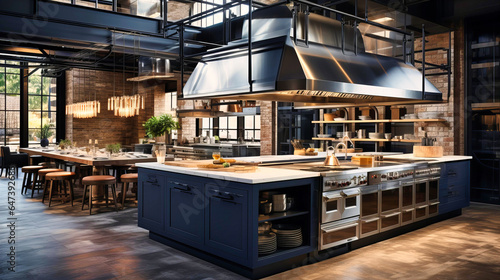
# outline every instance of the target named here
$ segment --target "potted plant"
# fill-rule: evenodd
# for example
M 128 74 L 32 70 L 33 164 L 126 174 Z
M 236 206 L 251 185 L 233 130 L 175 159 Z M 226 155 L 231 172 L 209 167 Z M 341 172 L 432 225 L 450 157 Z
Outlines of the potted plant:
M 179 123 L 173 119 L 171 115 L 167 114 L 164 114 L 159 116 L 154 116 L 147 120 L 143 125 L 145 129 L 146 135 L 150 138 L 157 138 L 162 136 L 165 134 L 170 134 L 172 130 L 179 128 Z
M 106 151 L 111 155 L 109 156 L 119 153 L 121 148 L 121 144 L 117 143 L 115 144 L 110 144 L 106 145 Z
M 70 147 L 72 145 L 72 141 L 70 140 L 62 139 L 61 141 L 60 139 L 59 146 L 63 151 L 66 148 Z
M 44 147 L 48 146 L 49 142 L 48 138 L 52 136 L 53 134 L 53 133 L 50 129 L 52 126 L 53 125 L 49 123 L 42 126 L 39 132 L 37 132 L 36 136 L 42 140 L 40 140 L 40 144 L 43 148 Z

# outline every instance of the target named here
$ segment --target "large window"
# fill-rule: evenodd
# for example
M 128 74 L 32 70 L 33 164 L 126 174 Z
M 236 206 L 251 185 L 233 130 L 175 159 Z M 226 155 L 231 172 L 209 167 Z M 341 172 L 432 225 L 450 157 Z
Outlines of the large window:
M 77 0 L 75 2 L 76 5 L 105 10 L 112 11 L 114 6 L 114 1 L 116 2 L 116 12 L 158 19 L 162 18 L 162 8 L 161 0 Z M 73 2 L 70 0 L 52 0 L 58 2 L 71 4 Z
M 40 141 L 38 138 L 40 130 L 43 125 L 50 124 L 53 137 L 48 139 L 53 141 L 55 141 L 56 119 L 56 78 L 41 76 L 41 70 L 38 70 L 28 77 L 28 120 L 29 142 L 30 145 L 39 145 Z
M 210 16 L 205 17 L 202 19 L 193 23 L 194 26 L 207 27 L 219 23 L 223 22 L 223 13 L 219 12 Z M 231 9 L 226 12 L 226 18 L 232 18 L 241 16 L 247 14 L 249 10 L 247 4 L 241 4 L 231 8 Z M 193 6 L 193 15 L 215 8 L 215 6 L 209 4 L 201 3 L 195 3 Z M 232 0 L 207 0 L 203 2 L 218 4 L 221 5 L 225 2 L 228 3 Z
M 236 141 L 239 137 L 243 137 L 245 141 L 259 141 L 261 136 L 260 131 L 260 115 L 244 116 L 240 117 L 236 116 L 221 117 L 215 118 L 205 118 L 201 119 L 198 134 L 206 137 L 207 132 L 209 136 L 218 136 L 221 141 Z
M 19 65 L 20 62 L 0 60 L 0 136 L 1 145 L 9 145 L 16 146 L 20 144 L 20 73 L 21 73 L 19 68 L 9 67 L 3 67 L 6 65 Z

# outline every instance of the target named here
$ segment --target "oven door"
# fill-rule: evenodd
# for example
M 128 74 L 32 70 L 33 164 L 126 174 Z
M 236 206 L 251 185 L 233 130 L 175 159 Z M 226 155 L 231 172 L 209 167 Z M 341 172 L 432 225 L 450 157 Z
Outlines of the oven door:
M 402 209 L 401 220 L 401 225 L 411 224 L 414 220 L 415 207 L 414 206 L 414 190 L 415 190 L 413 182 L 406 182 L 402 184 L 401 189 L 401 205 Z
M 360 189 L 358 188 L 353 188 L 349 189 L 341 190 L 340 193 L 341 194 L 343 198 L 343 202 L 342 204 L 343 208 L 342 213 L 342 218 L 347 218 L 360 215 Z
M 428 215 L 429 217 L 437 215 L 439 211 L 439 177 L 434 177 L 429 179 L 428 184 L 428 204 L 429 202 L 428 211 Z
M 343 197 L 339 191 L 332 191 L 330 192 L 324 192 L 322 196 L 322 211 L 321 215 L 322 219 L 322 223 L 326 223 L 339 220 L 342 218 L 343 208 Z
M 380 232 L 392 229 L 400 226 L 401 207 L 400 202 L 400 189 L 399 182 L 394 182 L 392 183 L 387 183 L 380 186 L 381 213 L 380 216 Z
M 358 217 L 353 217 L 353 218 L 342 220 L 342 221 L 325 224 L 322 224 L 320 228 L 319 245 L 319 249 L 322 250 L 344 244 L 358 239 Z
M 417 221 L 425 219 L 428 217 L 428 178 L 424 178 L 426 179 L 419 179 L 415 181 L 415 221 Z
M 362 188 L 361 197 L 360 225 L 360 233 L 359 237 L 363 238 L 380 232 L 379 217 L 379 208 L 380 204 L 379 197 L 378 185 L 373 186 L 367 186 Z

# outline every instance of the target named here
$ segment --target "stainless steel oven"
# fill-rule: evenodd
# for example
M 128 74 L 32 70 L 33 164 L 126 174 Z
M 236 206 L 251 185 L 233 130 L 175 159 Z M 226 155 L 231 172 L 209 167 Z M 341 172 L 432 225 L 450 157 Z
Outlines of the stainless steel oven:
M 359 220 L 361 200 L 361 192 L 360 187 L 367 185 L 367 177 L 366 173 L 354 172 L 347 172 L 340 175 L 336 175 L 331 173 L 322 174 L 323 178 L 320 213 L 321 217 L 321 223 L 319 226 L 319 249 L 322 250 L 349 242 L 358 239 L 359 235 Z
M 400 200 L 400 181 L 394 182 L 389 182 L 379 185 L 381 206 L 380 217 L 380 232 L 392 229 L 400 226 L 401 209 Z
M 415 221 L 421 220 L 427 218 L 428 216 L 427 209 L 428 211 L 428 200 L 427 185 L 428 179 L 426 178 L 422 178 L 415 180 Z
M 361 200 L 360 223 L 360 238 L 366 237 L 380 232 L 379 214 L 380 208 L 380 203 L 378 185 L 372 186 L 366 186 L 362 188 L 361 193 Z
M 437 215 L 439 211 L 439 182 L 440 178 L 438 177 L 431 177 L 428 181 L 428 202 L 429 204 L 428 209 L 428 213 L 429 217 Z
M 419 221 L 438 214 L 439 200 L 439 183 L 441 168 L 438 166 L 429 167 L 421 168 L 415 170 L 415 221 Z
M 353 218 L 343 219 L 339 221 L 320 225 L 319 250 L 322 250 L 350 242 L 358 239 L 358 217 L 351 217 Z
M 326 223 L 336 221 L 338 220 L 355 216 L 359 216 L 360 212 L 360 188 L 348 188 L 350 189 L 345 189 L 327 192 L 323 192 L 322 205 L 322 211 L 321 215 L 322 219 L 322 223 Z
M 415 189 L 413 180 L 411 181 L 403 182 L 401 186 L 401 226 L 412 223 L 414 221 L 415 209 L 414 195 Z

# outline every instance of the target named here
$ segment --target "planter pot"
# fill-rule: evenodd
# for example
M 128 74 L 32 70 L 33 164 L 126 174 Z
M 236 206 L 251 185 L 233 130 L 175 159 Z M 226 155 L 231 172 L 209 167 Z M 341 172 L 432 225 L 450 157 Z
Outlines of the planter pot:
M 47 138 L 43 138 L 42 140 L 41 138 L 40 145 L 43 147 L 47 147 L 49 144 L 49 140 Z

